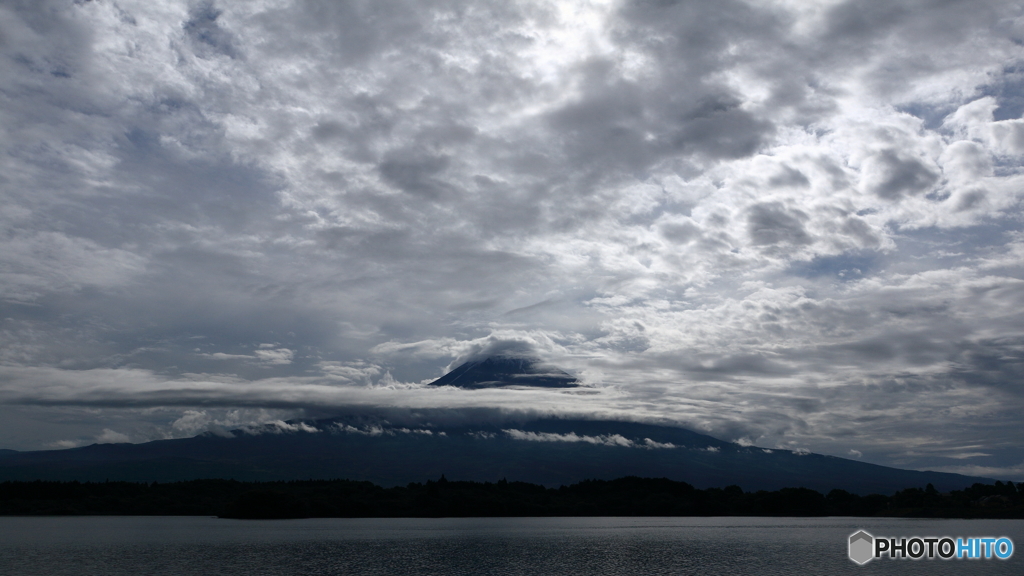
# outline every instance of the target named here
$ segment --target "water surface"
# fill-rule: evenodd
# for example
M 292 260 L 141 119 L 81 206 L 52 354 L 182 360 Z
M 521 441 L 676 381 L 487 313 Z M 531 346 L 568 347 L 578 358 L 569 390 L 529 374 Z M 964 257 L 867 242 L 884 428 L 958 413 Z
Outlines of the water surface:
M 1017 546 L 1024 545 L 1024 520 L 936 520 L 837 518 L 510 518 L 454 519 L 320 519 L 249 521 L 196 517 L 0 517 L 0 574 L 13 575 L 296 575 L 601 575 L 878 574 L 1024 574 L 1024 553 L 1016 551 L 1010 560 L 874 560 L 860 567 L 847 558 L 847 537 L 858 529 L 885 536 L 1009 536 Z

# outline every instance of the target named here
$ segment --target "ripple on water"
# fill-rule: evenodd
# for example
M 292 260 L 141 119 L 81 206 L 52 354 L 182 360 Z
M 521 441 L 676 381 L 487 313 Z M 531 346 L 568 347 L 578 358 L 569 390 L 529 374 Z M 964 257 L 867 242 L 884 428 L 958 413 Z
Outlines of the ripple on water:
M 0 573 L 14 576 L 81 575 L 293 575 L 492 575 L 496 576 L 666 574 L 678 575 L 801 574 L 1024 574 L 1024 555 L 1016 554 L 1009 561 L 875 561 L 863 566 L 854 565 L 846 556 L 846 537 L 861 527 L 877 535 L 905 536 L 922 535 L 1007 535 L 1017 543 L 1024 543 L 1024 521 L 978 521 L 830 518 L 802 519 L 741 518 L 539 518 L 483 519 L 322 519 L 275 521 L 238 521 L 191 517 L 80 517 L 72 518 L 0 518 Z

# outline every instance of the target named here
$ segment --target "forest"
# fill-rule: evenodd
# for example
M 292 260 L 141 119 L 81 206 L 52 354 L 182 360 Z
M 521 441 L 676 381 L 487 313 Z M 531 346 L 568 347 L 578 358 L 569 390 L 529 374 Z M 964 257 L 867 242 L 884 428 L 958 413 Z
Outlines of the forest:
M 687 483 L 663 478 L 625 477 L 613 480 L 588 480 L 556 488 L 516 481 L 481 482 L 449 481 L 442 475 L 440 479 L 387 488 L 368 482 L 344 480 L 317 480 L 258 482 L 212 479 L 168 483 L 27 481 L 0 483 L 0 515 L 196 515 L 246 519 L 274 519 L 320 517 L 513 517 L 548 516 L 826 516 L 969 518 L 1024 518 L 1024 483 L 977 484 L 941 494 L 932 486 L 906 488 L 891 495 L 859 495 L 836 489 L 825 494 L 805 488 L 786 488 L 775 491 L 746 492 L 736 485 L 700 490 Z

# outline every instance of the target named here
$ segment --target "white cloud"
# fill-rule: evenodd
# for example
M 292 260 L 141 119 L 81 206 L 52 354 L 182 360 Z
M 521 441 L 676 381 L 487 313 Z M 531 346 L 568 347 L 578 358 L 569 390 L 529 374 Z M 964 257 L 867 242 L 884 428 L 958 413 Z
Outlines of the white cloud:
M 503 432 L 512 439 L 541 442 L 582 442 L 592 444 L 632 448 L 637 447 L 652 449 L 668 449 L 677 447 L 670 443 L 659 443 L 647 438 L 639 444 L 618 434 L 601 435 L 597 436 L 577 435 L 574 431 L 566 434 L 524 431 L 516 429 L 504 429 Z
M 650 439 L 651 438 L 644 438 L 644 442 L 642 446 L 646 448 L 655 449 L 673 449 L 677 447 L 674 443 L 660 443 Z
M 77 441 L 73 440 L 61 440 L 50 443 L 47 447 L 49 448 L 60 449 L 65 449 L 74 448 L 82 445 L 82 442 Z
M 221 353 L 210 353 L 208 354 L 201 354 L 202 356 L 213 359 L 220 360 L 250 360 L 255 358 L 254 356 L 246 355 L 233 354 Z
M 213 421 L 207 414 L 206 411 L 194 410 L 186 410 L 180 418 L 171 423 L 171 427 L 176 431 L 181 432 L 188 436 L 193 436 L 206 430 Z
M 246 433 L 252 435 L 294 433 L 298 432 L 313 433 L 320 432 L 319 428 L 303 422 L 290 423 L 280 420 L 273 420 L 268 422 L 242 427 L 241 430 Z
M 111 443 L 128 443 L 131 441 L 128 435 L 114 431 L 110 429 L 103 429 L 102 433 L 96 437 L 96 443 L 102 444 Z
M 286 348 L 278 348 L 274 349 L 259 349 L 254 351 L 256 358 L 261 362 L 272 365 L 284 365 L 291 364 L 295 352 Z

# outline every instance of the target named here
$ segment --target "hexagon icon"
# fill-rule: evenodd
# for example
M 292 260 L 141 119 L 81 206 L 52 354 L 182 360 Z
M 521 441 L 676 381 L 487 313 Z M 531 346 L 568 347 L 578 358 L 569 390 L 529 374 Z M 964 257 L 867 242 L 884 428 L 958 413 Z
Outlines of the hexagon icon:
M 861 530 L 849 536 L 849 555 L 850 559 L 857 563 L 862 565 L 872 559 L 873 555 L 873 536 L 862 530 Z

